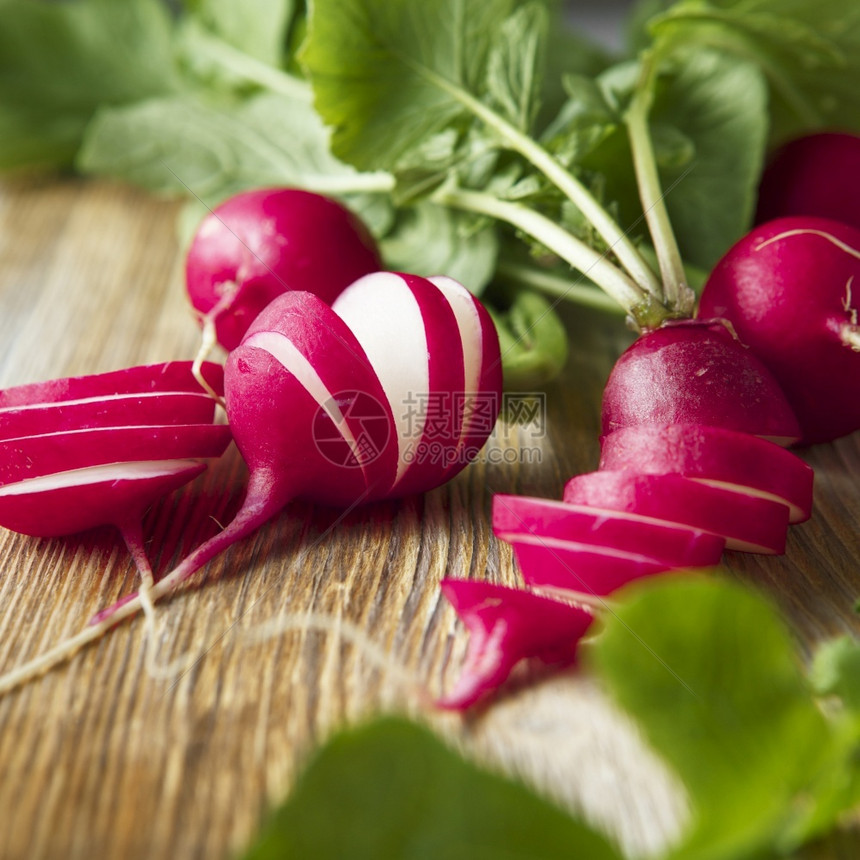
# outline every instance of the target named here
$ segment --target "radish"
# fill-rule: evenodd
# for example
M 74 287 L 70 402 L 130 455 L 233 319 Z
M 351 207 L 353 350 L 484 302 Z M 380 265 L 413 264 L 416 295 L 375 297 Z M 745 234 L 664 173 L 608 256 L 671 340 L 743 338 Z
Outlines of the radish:
M 137 566 L 145 589 L 152 584 L 152 574 L 143 543 L 141 521 L 147 507 L 160 497 L 193 479 L 206 467 L 203 459 L 220 456 L 232 439 L 228 426 L 214 423 L 215 404 L 194 379 L 191 362 L 172 362 L 19 386 L 0 391 L 0 526 L 32 536 L 57 537 L 108 524 L 118 527 Z M 217 365 L 207 364 L 201 367 L 210 388 L 222 389 L 224 372 Z
M 815 216 L 840 221 L 860 230 L 860 135 L 831 131 L 806 135 L 789 141 L 777 151 L 769 162 L 761 179 L 756 220 L 760 223 L 787 216 Z
M 781 218 L 759 226 L 733 246 L 715 267 L 702 292 L 700 315 L 728 319 L 740 338 L 762 359 L 779 382 L 799 419 L 805 443 L 825 442 L 860 429 L 860 257 L 860 230 L 831 220 L 806 217 Z
M 621 428 L 602 439 L 600 470 L 627 470 L 642 474 L 676 473 L 710 485 L 778 501 L 789 507 L 790 523 L 798 523 L 810 518 L 813 499 L 813 470 L 799 458 L 783 448 L 769 441 L 734 431 L 699 425 L 677 424 Z
M 778 384 L 766 367 L 719 322 L 684 320 L 667 324 L 640 337 L 625 351 L 614 366 L 604 389 L 602 412 L 603 435 L 623 427 L 647 424 L 660 425 L 683 423 L 721 427 L 764 437 L 787 446 L 801 437 L 797 421 Z
M 227 351 L 237 346 L 253 320 L 275 297 L 288 290 L 310 291 L 330 304 L 347 285 L 361 276 L 381 269 L 381 261 L 373 238 L 359 218 L 337 201 L 321 195 L 294 188 L 266 188 L 239 193 L 212 210 L 199 225 L 186 257 L 185 272 L 187 293 L 202 322 L 213 326 L 218 341 Z
M 72 655 L 81 646 L 100 637 L 112 625 L 174 589 L 210 559 L 269 520 L 294 498 L 348 507 L 367 501 L 431 489 L 451 475 L 452 460 L 464 438 L 483 443 L 493 427 L 484 427 L 482 439 L 472 421 L 464 432 L 464 411 L 460 408 L 440 416 L 444 445 L 437 460 L 423 461 L 402 456 L 410 450 L 401 444 L 403 398 L 414 393 L 441 394 L 445 403 L 463 403 L 466 379 L 477 379 L 497 410 L 501 398 L 495 366 L 499 363 L 498 340 L 482 309 L 457 315 L 445 295 L 463 295 L 449 283 L 443 287 L 413 276 L 377 272 L 372 281 L 357 285 L 344 305 L 344 316 L 353 317 L 360 337 L 322 299 L 310 293 L 293 291 L 280 295 L 255 319 L 239 346 L 228 355 L 223 382 L 229 425 L 250 472 L 245 500 L 230 525 L 195 550 L 164 578 L 140 595 L 132 595 L 96 615 L 89 628 L 0 679 L 0 692 L 10 689 Z M 420 347 L 407 362 L 397 349 L 386 353 L 385 344 Z M 431 431 L 424 422 L 419 442 Z
M 493 500 L 493 528 L 495 535 L 506 541 L 536 539 L 557 539 L 601 549 L 646 555 L 666 567 L 706 566 L 716 564 L 722 555 L 725 540 L 699 528 L 651 521 L 620 512 L 540 498 L 497 494 Z
M 572 477 L 565 486 L 564 501 L 573 504 L 625 512 L 637 518 L 699 528 L 724 538 L 728 549 L 771 554 L 784 553 L 789 511 L 787 506 L 769 499 L 745 495 L 729 490 L 700 483 L 676 474 L 645 475 L 626 471 L 600 471 Z
M 466 659 L 455 687 L 450 693 L 436 702 L 439 707 L 454 710 L 467 710 L 502 684 L 520 660 L 535 659 L 547 665 L 569 665 L 575 660 L 578 643 L 590 628 L 594 616 L 585 609 L 525 591 L 484 582 L 448 579 L 441 582 L 441 589 L 471 633 Z

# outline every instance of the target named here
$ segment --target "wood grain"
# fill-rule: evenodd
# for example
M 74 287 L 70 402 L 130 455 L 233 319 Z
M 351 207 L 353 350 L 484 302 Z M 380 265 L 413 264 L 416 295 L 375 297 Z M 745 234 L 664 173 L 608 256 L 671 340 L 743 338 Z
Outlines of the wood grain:
M 614 833 L 631 856 L 652 852 L 677 832 L 686 815 L 682 792 L 593 683 L 572 673 L 545 679 L 518 677 L 495 707 L 466 720 L 428 710 L 418 690 L 437 694 L 454 682 L 467 638 L 436 587 L 443 575 L 518 582 L 509 549 L 493 540 L 488 521 L 491 494 L 512 491 L 557 497 L 567 476 L 596 466 L 599 399 L 603 381 L 626 337 L 614 320 L 587 314 L 572 321 L 574 353 L 564 379 L 547 393 L 547 432 L 501 422 L 486 454 L 445 488 L 405 502 L 375 505 L 347 515 L 295 503 L 274 522 L 208 565 L 184 592 L 158 608 L 155 658 L 162 667 L 186 654 L 188 666 L 158 678 L 147 671 L 143 623 L 135 619 L 40 680 L 0 700 L 0 858 L 217 858 L 233 856 L 247 843 L 269 805 L 282 799 L 306 753 L 335 726 L 381 711 L 405 711 L 425 720 L 475 758 L 520 777 Z M 180 252 L 174 237 L 175 206 L 112 184 L 64 180 L 0 187 L 0 386 L 193 355 L 198 335 L 182 293 Z M 811 522 L 792 530 L 786 557 L 727 556 L 730 574 L 756 584 L 779 599 L 805 647 L 834 632 L 860 630 L 853 604 L 860 592 L 858 521 L 860 514 L 860 436 L 805 452 L 817 471 L 817 506 Z M 0 531 L 0 671 L 7 670 L 82 627 L 89 615 L 134 588 L 136 575 L 116 533 L 107 528 L 66 540 L 40 540 Z M 233 450 L 192 485 L 152 509 L 145 523 L 158 573 L 228 519 L 239 502 L 244 468 Z M 852 856 L 842 834 L 815 857 Z M 304 616 L 342 624 L 343 635 L 297 623 Z M 503 462 L 513 453 L 535 448 L 539 463 Z M 293 626 L 261 637 L 272 622 Z

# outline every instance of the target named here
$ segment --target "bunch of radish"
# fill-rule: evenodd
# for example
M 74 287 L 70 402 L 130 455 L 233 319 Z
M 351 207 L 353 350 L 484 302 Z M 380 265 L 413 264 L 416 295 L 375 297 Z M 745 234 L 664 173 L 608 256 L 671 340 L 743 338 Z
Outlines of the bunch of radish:
M 223 392 L 230 432 L 250 470 L 244 502 L 233 520 L 144 593 L 131 595 L 98 614 L 84 631 L 0 679 L 0 693 L 18 685 L 68 657 L 81 646 L 100 637 L 112 624 L 145 608 L 142 600 L 158 601 L 215 556 L 275 516 L 290 500 L 299 499 L 347 508 L 361 503 L 430 490 L 449 479 L 473 459 L 492 429 L 501 401 L 501 364 L 497 334 L 485 309 L 462 285 L 446 277 L 428 279 L 400 273 L 378 272 L 362 277 L 344 290 L 331 307 L 315 294 L 302 291 L 283 292 L 259 314 L 225 362 Z M 438 414 L 415 409 L 410 399 L 421 394 L 444 405 Z M 474 409 L 477 398 L 486 409 Z

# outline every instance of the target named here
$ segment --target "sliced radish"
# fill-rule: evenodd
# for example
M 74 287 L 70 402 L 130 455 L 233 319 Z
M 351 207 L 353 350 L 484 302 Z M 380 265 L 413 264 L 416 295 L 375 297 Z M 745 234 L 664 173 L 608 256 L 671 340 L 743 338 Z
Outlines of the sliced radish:
M 602 438 L 601 470 L 628 470 L 643 474 L 677 473 L 698 481 L 748 495 L 754 495 L 781 502 L 789 507 L 791 524 L 809 519 L 813 501 L 813 471 L 803 460 L 776 444 L 744 433 L 700 425 L 676 424 L 672 425 L 639 426 L 620 429 Z
M 576 599 L 586 601 L 605 596 L 633 580 L 683 567 L 670 565 L 649 556 L 586 543 L 541 537 L 512 536 L 510 540 L 519 569 L 526 584 L 533 587 L 557 590 L 569 593 Z
M 736 492 L 705 484 L 674 474 L 644 475 L 629 471 L 600 471 L 576 476 L 565 485 L 564 500 L 568 503 L 625 512 L 635 516 L 682 526 L 687 525 L 707 531 L 725 538 L 728 549 L 769 554 L 784 553 L 789 511 L 787 506 L 765 498 L 742 495 Z
M 201 387 L 192 372 L 192 361 L 176 361 L 157 364 L 140 366 L 88 376 L 72 377 L 22 385 L 0 390 L 0 409 L 30 405 L 82 400 L 120 394 L 141 394 L 149 392 L 201 392 Z M 203 375 L 210 386 L 218 393 L 223 393 L 223 368 L 216 363 L 205 362 L 202 367 Z
M 498 494 L 493 499 L 493 528 L 496 535 L 507 542 L 533 538 L 570 541 L 600 549 L 628 553 L 652 559 L 666 567 L 709 566 L 719 562 L 725 543 L 722 538 L 700 528 L 649 520 L 622 512 L 533 497 Z
M 158 499 L 190 481 L 206 468 L 205 463 L 189 460 L 126 462 L 64 471 L 0 486 L 0 526 L 20 533 L 40 537 L 57 537 L 108 524 L 124 529 L 131 521 L 140 519 L 148 506 Z
M 484 307 L 466 287 L 450 277 L 435 276 L 428 279 L 441 290 L 454 312 L 458 325 L 464 360 L 464 415 L 458 447 L 458 457 L 452 471 L 458 471 L 485 443 L 496 422 L 501 406 L 502 376 L 502 363 L 498 336 L 492 319 Z
M 24 406 L 0 408 L 0 440 L 55 432 L 99 427 L 122 426 L 201 424 L 213 422 L 216 403 L 208 394 L 183 392 L 154 392 L 145 394 L 119 394 L 50 403 L 32 403 Z
M 441 589 L 468 629 L 470 636 L 466 659 L 459 678 L 453 690 L 437 702 L 441 708 L 465 711 L 504 683 L 517 663 L 524 659 L 533 658 L 550 665 L 565 665 L 575 661 L 577 646 L 593 621 L 593 615 L 585 609 L 525 591 L 484 582 L 447 579 L 441 582 Z
M 399 446 L 399 462 L 393 491 L 401 496 L 439 485 L 441 472 L 451 465 L 461 439 L 465 385 L 464 354 L 457 317 L 440 289 L 425 278 L 400 273 L 380 272 L 360 278 L 339 296 L 332 307 L 357 338 L 377 373 L 391 408 Z
M 113 427 L 78 430 L 0 441 L 0 486 L 27 479 L 96 465 L 151 460 L 184 459 L 200 459 L 220 456 L 229 444 L 231 437 L 230 429 L 225 425 L 174 425 L 154 427 Z

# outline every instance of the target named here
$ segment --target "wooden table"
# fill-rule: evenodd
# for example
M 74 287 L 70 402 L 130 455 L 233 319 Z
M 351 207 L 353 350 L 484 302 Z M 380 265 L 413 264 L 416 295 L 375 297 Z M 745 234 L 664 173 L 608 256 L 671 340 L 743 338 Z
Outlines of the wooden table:
M 186 590 L 158 608 L 155 658 L 162 669 L 185 654 L 191 662 L 155 677 L 146 669 L 146 640 L 138 618 L 31 685 L 0 699 L 0 858 L 216 858 L 232 856 L 251 838 L 268 804 L 283 798 L 307 751 L 335 726 L 382 710 L 418 714 L 474 757 L 522 778 L 616 834 L 628 851 L 639 856 L 671 839 L 685 816 L 679 789 L 589 679 L 570 674 L 514 685 L 494 707 L 469 720 L 428 711 L 408 678 L 435 694 L 451 686 L 463 657 L 467 637 L 436 586 L 445 574 L 516 584 L 517 576 L 508 547 L 495 541 L 487 524 L 491 493 L 512 491 L 557 497 L 567 476 L 596 466 L 599 399 L 603 381 L 626 336 L 617 319 L 587 313 L 571 319 L 575 349 L 563 380 L 547 392 L 547 434 L 501 422 L 486 454 L 447 486 L 420 498 L 372 506 L 340 519 L 336 513 L 295 503 L 275 521 L 207 566 Z M 33 184 L 9 184 L 0 188 L 0 386 L 194 355 L 198 334 L 184 300 L 180 252 L 174 235 L 175 206 L 116 185 L 64 180 Z M 731 574 L 760 585 L 782 602 L 803 644 L 840 631 L 860 631 L 852 606 L 859 594 L 860 433 L 804 454 L 817 471 L 817 505 L 812 521 L 792 529 L 784 558 L 732 555 L 725 559 Z M 0 531 L 0 671 L 7 670 L 81 628 L 90 614 L 135 588 L 135 572 L 116 532 L 106 529 L 63 540 L 40 540 Z M 152 509 L 145 522 L 158 573 L 228 518 L 240 499 L 243 466 L 233 449 L 197 482 Z M 330 618 L 341 635 L 301 624 L 273 632 L 272 621 Z M 857 856 L 857 843 L 840 836 L 814 856 Z

